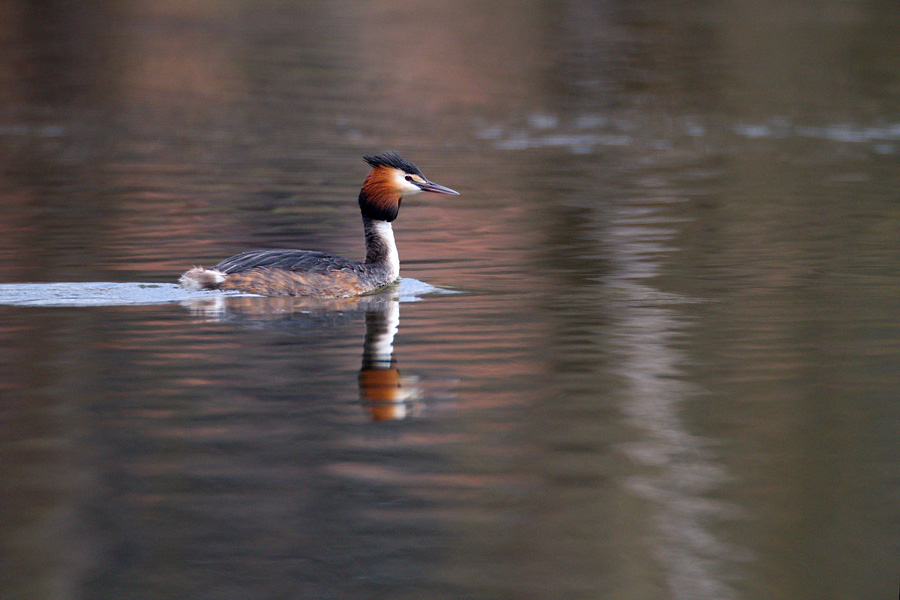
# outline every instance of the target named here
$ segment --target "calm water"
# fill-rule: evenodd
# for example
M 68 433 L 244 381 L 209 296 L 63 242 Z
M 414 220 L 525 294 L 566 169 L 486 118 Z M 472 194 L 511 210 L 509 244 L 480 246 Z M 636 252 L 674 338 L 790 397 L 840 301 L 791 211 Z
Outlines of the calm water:
M 5 2 L 0 11 L 0 283 L 55 286 L 0 286 L 0 593 L 3 599 L 212 599 L 443 598 L 827 599 L 896 597 L 900 559 L 900 52 L 900 14 L 890 2 L 618 3 L 580 1 L 484 5 L 480 2 L 197 2 Z M 400 287 L 364 300 L 318 304 L 209 294 L 182 298 L 171 286 L 182 270 L 255 247 L 317 248 L 359 258 L 363 246 L 355 195 L 367 169 L 360 156 L 394 148 L 462 196 L 407 199 L 395 227 L 406 279 Z

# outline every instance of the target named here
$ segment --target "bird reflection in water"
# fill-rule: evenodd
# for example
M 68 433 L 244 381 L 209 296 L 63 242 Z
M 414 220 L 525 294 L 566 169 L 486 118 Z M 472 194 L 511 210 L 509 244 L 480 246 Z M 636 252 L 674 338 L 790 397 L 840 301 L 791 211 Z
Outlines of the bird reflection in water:
M 416 377 L 401 377 L 393 351 L 393 341 L 399 327 L 399 302 L 393 300 L 382 310 L 366 310 L 366 333 L 364 342 L 362 366 L 359 373 L 359 385 L 362 403 L 375 421 L 402 419 L 420 414 L 422 408 L 421 399 L 421 389 L 416 386 Z
M 294 322 L 300 317 L 307 317 L 311 322 L 318 317 L 323 327 L 333 323 L 327 316 L 364 311 L 366 326 L 363 348 L 362 364 L 358 376 L 361 403 L 373 421 L 399 420 L 420 415 L 423 409 L 423 394 L 416 377 L 401 375 L 394 354 L 393 342 L 399 327 L 400 302 L 388 294 L 343 299 L 311 300 L 289 297 L 272 297 L 220 296 L 181 302 L 194 316 L 213 321 L 250 323 L 258 324 L 264 322 L 279 323 L 289 321 Z

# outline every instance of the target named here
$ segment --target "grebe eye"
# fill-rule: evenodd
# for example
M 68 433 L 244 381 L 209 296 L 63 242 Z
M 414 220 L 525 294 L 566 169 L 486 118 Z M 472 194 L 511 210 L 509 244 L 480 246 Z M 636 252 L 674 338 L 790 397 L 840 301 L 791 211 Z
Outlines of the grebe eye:
M 412 181 L 412 176 L 408 175 L 406 175 L 405 178 L 406 181 Z

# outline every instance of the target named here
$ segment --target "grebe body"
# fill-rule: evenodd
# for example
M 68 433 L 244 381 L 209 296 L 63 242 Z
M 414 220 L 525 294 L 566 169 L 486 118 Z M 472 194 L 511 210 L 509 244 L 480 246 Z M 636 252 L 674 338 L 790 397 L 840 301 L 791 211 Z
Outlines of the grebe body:
M 397 217 L 402 198 L 422 192 L 457 195 L 455 190 L 428 181 L 417 167 L 392 153 L 363 157 L 372 168 L 359 193 L 359 205 L 362 216 L 365 239 L 366 256 L 364 261 L 356 261 L 322 252 L 302 250 L 257 250 L 245 252 L 226 259 L 211 269 L 194 268 L 181 275 L 180 282 L 183 287 L 196 290 L 207 289 L 233 290 L 267 296 L 349 297 L 367 293 L 389 284 L 399 278 L 400 264 L 391 223 Z

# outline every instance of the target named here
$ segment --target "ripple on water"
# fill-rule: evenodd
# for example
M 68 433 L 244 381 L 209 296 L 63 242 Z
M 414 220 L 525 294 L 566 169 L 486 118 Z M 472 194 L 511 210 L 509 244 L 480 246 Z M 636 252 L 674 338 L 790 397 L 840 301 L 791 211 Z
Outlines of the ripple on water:
M 187 290 L 174 283 L 162 283 L 69 282 L 65 283 L 26 283 L 0 284 L 0 305 L 52 307 L 76 307 L 142 305 L 159 304 L 219 298 L 244 295 L 230 292 Z M 451 292 L 414 279 L 405 278 L 387 293 L 401 302 L 415 301 L 425 295 Z

